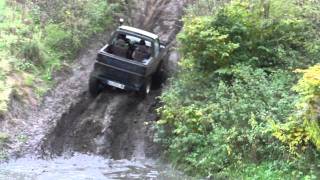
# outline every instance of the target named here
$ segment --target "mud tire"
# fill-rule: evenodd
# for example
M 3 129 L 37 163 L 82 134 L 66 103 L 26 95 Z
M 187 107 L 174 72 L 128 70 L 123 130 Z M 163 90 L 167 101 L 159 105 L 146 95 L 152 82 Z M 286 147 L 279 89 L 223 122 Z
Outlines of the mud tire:
M 147 79 L 143 86 L 141 88 L 139 92 L 138 93 L 139 96 L 143 98 L 144 98 L 150 93 L 152 85 L 152 79 L 150 78 L 151 79 Z
M 165 82 L 166 78 L 166 76 L 164 68 L 163 61 L 159 66 L 157 70 L 153 76 L 152 77 L 152 85 L 154 89 L 158 89 L 162 87 L 160 86 Z
M 101 91 L 102 91 L 103 87 L 103 86 L 100 80 L 92 75 L 90 75 L 89 84 L 89 92 L 91 96 L 91 97 L 95 97 L 98 96 Z

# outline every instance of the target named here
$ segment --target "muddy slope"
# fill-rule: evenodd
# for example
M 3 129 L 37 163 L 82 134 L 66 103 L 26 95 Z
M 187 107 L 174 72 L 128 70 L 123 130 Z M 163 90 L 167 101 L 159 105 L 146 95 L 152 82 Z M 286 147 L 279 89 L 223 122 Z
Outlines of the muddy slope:
M 87 85 L 89 74 L 92 68 L 98 49 L 102 47 L 106 40 L 105 38 L 92 44 L 87 50 L 83 51 L 73 66 L 71 71 L 64 75 L 58 86 L 53 89 L 44 99 L 43 103 L 37 108 L 30 111 L 26 121 L 28 124 L 21 133 L 27 137 L 26 143 L 19 149 L 17 154 L 26 153 L 50 155 L 59 155 L 70 152 L 88 152 L 107 156 L 117 159 L 143 158 L 157 155 L 157 147 L 152 142 L 152 130 L 146 124 L 157 119 L 155 111 L 155 107 L 157 103 L 156 97 L 161 93 L 161 89 L 153 90 L 148 98 L 144 99 L 139 98 L 133 93 L 110 89 L 105 90 L 101 95 L 94 99 L 90 98 L 87 91 Z M 186 1 L 178 0 L 166 0 L 156 1 L 150 0 L 148 1 L 137 1 L 136 7 L 131 9 L 134 18 L 129 19 L 134 26 L 153 31 L 160 35 L 161 39 L 168 42 L 174 42 L 175 37 L 181 28 L 181 18 Z M 175 51 L 168 52 L 169 66 L 175 65 L 179 57 Z
M 88 43 L 89 45 L 87 48 L 82 50 L 77 59 L 75 59 L 74 64 L 57 74 L 55 80 L 57 83 L 56 87 L 47 93 L 42 102 L 39 103 L 30 101 L 26 102 L 17 97 L 12 97 L 9 112 L 4 117 L 0 118 L 0 126 L 1 132 L 5 132 L 11 137 L 7 145 L 5 153 L 11 156 L 19 156 L 28 153 L 34 153 L 36 148 L 43 137 L 50 128 L 54 126 L 64 113 L 69 111 L 73 104 L 81 100 L 86 91 L 88 78 L 91 69 L 98 50 L 106 43 L 109 32 L 106 33 L 91 39 Z
M 42 150 L 47 154 L 59 155 L 70 152 L 85 152 L 109 156 L 115 159 L 121 159 L 134 157 L 137 158 L 144 158 L 146 152 L 148 156 L 155 153 L 154 145 L 149 140 L 148 127 L 145 122 L 156 120 L 156 116 L 154 110 L 155 102 L 155 98 L 159 93 L 159 91 L 152 92 L 151 96 L 145 99 L 136 96 L 135 94 L 116 90 L 108 89 L 95 99 L 85 98 L 80 102 L 71 108 L 69 112 L 63 115 L 52 132 L 48 134 L 42 146 Z

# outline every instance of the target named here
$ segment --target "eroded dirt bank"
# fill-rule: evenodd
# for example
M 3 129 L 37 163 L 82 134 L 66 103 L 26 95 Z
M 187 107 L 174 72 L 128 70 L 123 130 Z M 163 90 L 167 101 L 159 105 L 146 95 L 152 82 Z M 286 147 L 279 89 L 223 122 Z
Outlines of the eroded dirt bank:
M 44 98 L 43 101 L 36 105 L 29 102 L 23 102 L 19 99 L 14 97 L 12 98 L 9 111 L 0 122 L 0 127 L 2 132 L 6 132 L 10 137 L 5 153 L 11 156 L 19 156 L 24 154 L 33 153 L 35 148 L 37 148 L 38 144 L 49 129 L 54 126 L 64 113 L 68 112 L 72 105 L 82 100 L 86 92 L 87 84 L 86 84 L 92 65 L 94 59 L 95 59 L 97 50 L 106 42 L 107 34 L 98 37 L 91 40 L 87 49 L 83 50 L 75 61 L 75 63 L 57 75 L 55 79 L 58 82 L 55 88 L 49 91 Z
M 19 127 L 10 135 L 15 136 L 22 136 L 24 140 L 19 140 L 11 143 L 10 152 L 19 155 L 25 154 L 52 155 L 59 155 L 70 152 L 87 152 L 106 156 L 116 159 L 141 159 L 148 157 L 157 156 L 158 151 L 156 146 L 152 142 L 152 130 L 147 124 L 151 121 L 155 121 L 157 117 L 155 110 L 157 103 L 156 97 L 160 95 L 161 89 L 153 90 L 150 96 L 145 99 L 138 98 L 134 93 L 111 89 L 107 89 L 95 99 L 90 98 L 87 91 L 87 85 L 89 74 L 92 68 L 97 52 L 106 42 L 108 33 L 98 40 L 92 42 L 88 49 L 83 51 L 72 67 L 70 71 L 66 71 L 63 75 L 58 76 L 59 84 L 46 95 L 41 105 L 34 108 L 30 108 L 26 111 L 20 111 L 19 108 L 27 108 L 27 106 L 12 104 L 12 113 L 5 117 L 20 123 Z M 133 26 L 142 28 L 159 34 L 162 40 L 170 43 L 170 47 L 174 44 L 176 34 L 178 33 L 182 25 L 180 20 L 183 13 L 183 7 L 189 2 L 184 0 L 166 0 L 156 1 L 150 0 L 148 1 L 136 1 L 135 5 L 130 4 L 127 8 L 128 24 Z M 172 70 L 179 57 L 174 48 L 169 48 L 167 66 L 168 70 Z M 15 126 L 6 123 L 8 128 Z

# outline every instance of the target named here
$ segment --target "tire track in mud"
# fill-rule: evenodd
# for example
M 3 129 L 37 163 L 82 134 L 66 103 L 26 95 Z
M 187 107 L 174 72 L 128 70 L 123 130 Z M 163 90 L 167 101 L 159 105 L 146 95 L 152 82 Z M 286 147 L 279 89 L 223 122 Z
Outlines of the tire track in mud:
M 50 155 L 61 155 L 74 152 L 91 153 L 102 155 L 116 159 L 128 159 L 132 158 L 141 159 L 148 157 L 154 156 L 158 153 L 156 145 L 152 143 L 152 134 L 148 133 L 149 127 L 144 123 L 147 121 L 153 121 L 157 119 L 156 114 L 154 111 L 156 103 L 155 98 L 160 94 L 159 90 L 153 91 L 148 98 L 143 99 L 134 93 L 130 93 L 117 90 L 112 90 L 108 89 L 95 99 L 85 96 L 84 99 L 73 106 L 70 111 L 63 115 L 54 128 L 46 136 L 41 146 L 41 150 L 45 156 Z
M 45 97 L 43 104 L 39 109 L 31 113 L 28 119 L 34 123 L 28 136 L 33 138 L 23 148 L 21 152 L 35 153 L 44 156 L 53 156 L 76 152 L 91 153 L 97 154 L 117 159 L 143 159 L 147 157 L 154 157 L 159 154 L 157 145 L 152 142 L 153 136 L 152 130 L 144 122 L 156 121 L 157 117 L 155 110 L 157 103 L 156 97 L 161 94 L 161 89 L 151 91 L 151 93 L 147 98 L 143 99 L 135 95 L 135 93 L 111 89 L 106 90 L 94 99 L 90 98 L 87 92 L 87 84 L 89 75 L 99 46 L 102 47 L 103 41 L 100 41 L 91 47 L 89 53 L 85 53 L 79 58 L 79 62 L 74 66 L 73 71 L 69 77 L 65 79 Z M 133 14 L 143 14 L 148 17 L 149 23 L 145 21 L 141 21 L 141 16 L 136 16 L 135 23 L 137 27 L 144 27 L 148 24 L 147 30 L 151 30 L 160 35 L 161 39 L 174 44 L 175 35 L 180 31 L 182 25 L 180 21 L 186 1 L 180 0 L 161 0 L 161 8 L 157 8 L 159 1 L 150 0 L 148 1 L 137 1 L 137 5 L 144 5 L 142 9 L 137 8 Z M 173 52 L 168 52 L 168 57 L 173 57 L 167 65 L 172 65 L 178 61 L 177 53 L 173 49 Z M 155 12 L 146 11 L 148 8 Z

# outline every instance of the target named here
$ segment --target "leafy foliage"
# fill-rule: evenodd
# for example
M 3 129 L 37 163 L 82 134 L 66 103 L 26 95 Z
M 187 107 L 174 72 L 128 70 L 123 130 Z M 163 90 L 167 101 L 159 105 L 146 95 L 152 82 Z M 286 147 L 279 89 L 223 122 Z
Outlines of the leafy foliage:
M 232 52 L 239 47 L 239 43 L 233 43 L 229 37 L 229 35 L 220 32 L 216 28 L 211 26 L 210 18 L 194 18 L 191 20 L 186 22 L 184 26 L 184 33 L 180 34 L 179 38 L 181 45 L 180 49 L 184 55 L 190 57 L 190 59 L 201 59 L 195 61 L 191 63 L 197 68 L 203 70 L 211 70 L 231 64 L 229 57 Z M 188 43 L 191 39 L 195 39 L 194 43 Z
M 67 59 L 72 59 L 83 46 L 89 37 L 108 28 L 112 21 L 111 11 L 113 11 L 112 6 L 103 0 L 95 0 L 89 1 L 85 0 L 67 1 L 63 0 L 43 1 L 7 1 L 1 0 L 0 3 L 0 82 L 0 112 L 6 111 L 10 95 L 14 88 L 25 88 L 24 86 L 34 89 L 34 92 L 44 92 L 52 83 L 52 73 L 60 68 L 63 63 L 71 62 Z M 26 77 L 34 77 L 31 84 Z M 29 82 L 28 84 L 20 83 L 21 82 Z M 35 81 L 38 85 L 33 85 Z
M 299 77 L 293 70 L 299 68 L 304 68 L 319 62 L 318 55 L 319 36 L 316 32 L 317 27 L 312 24 L 314 20 L 307 15 L 307 8 L 311 4 L 298 5 L 293 1 L 273 0 L 275 1 L 233 1 L 229 4 L 206 16 L 196 16 L 192 13 L 184 17 L 185 27 L 179 35 L 179 48 L 183 57 L 180 63 L 180 71 L 171 81 L 169 87 L 161 97 L 163 105 L 159 110 L 161 117 L 157 125 L 157 135 L 156 140 L 160 142 L 166 147 L 169 159 L 173 161 L 175 165 L 189 173 L 212 177 L 229 178 L 239 177 L 261 179 L 268 177 L 278 178 L 282 176 L 289 178 L 300 178 L 315 179 L 319 171 L 319 153 L 309 143 L 313 138 L 308 127 L 315 127 L 310 125 L 295 126 L 302 121 L 291 121 L 289 117 L 296 113 L 295 102 L 302 102 L 295 92 L 301 95 L 310 90 L 310 86 L 305 84 L 305 80 L 301 80 L 295 90 L 291 89 Z M 295 153 L 291 153 L 298 145 L 300 150 Z M 313 77 L 317 77 L 318 71 L 313 70 Z M 316 84 L 313 88 L 317 89 L 320 85 Z M 310 115 L 309 111 L 303 111 Z M 312 128 L 313 132 L 318 130 Z
M 8 142 L 10 138 L 8 134 L 1 132 L 0 133 L 0 160 L 4 160 L 6 157 L 5 150 L 5 146 L 7 142 Z
M 303 77 L 294 88 L 298 92 L 300 96 L 297 106 L 297 112 L 289 117 L 288 121 L 284 124 L 273 124 L 274 131 L 273 135 L 283 142 L 289 145 L 290 149 L 292 153 L 297 153 L 298 150 L 303 151 L 306 149 L 309 142 L 310 141 L 315 145 L 318 150 L 320 150 L 320 122 L 319 124 L 320 112 L 319 110 L 320 106 L 320 65 L 316 65 L 306 70 L 299 70 L 298 72 L 304 73 Z
M 187 7 L 186 10 L 186 11 L 188 15 L 197 16 L 206 16 L 214 14 L 218 9 L 231 1 L 229 0 L 197 0 L 199 1 L 194 1 L 192 5 Z
M 232 67 L 232 75 L 235 77 L 231 85 L 222 78 L 219 71 L 215 73 L 210 77 L 206 77 L 204 74 L 180 73 L 171 86 L 161 98 L 165 105 L 160 109 L 161 115 L 161 119 L 158 123 L 160 128 L 167 128 L 166 124 L 173 129 L 170 134 L 163 130 L 158 135 L 161 142 L 168 145 L 171 158 L 184 169 L 190 172 L 196 172 L 200 174 L 213 173 L 218 172 L 232 164 L 236 163 L 253 162 L 257 163 L 266 159 L 276 159 L 284 148 L 272 138 L 268 124 L 268 119 L 278 119 L 285 120 L 286 116 L 292 112 L 293 108 L 291 102 L 295 100 L 288 84 L 292 84 L 294 80 L 294 76 L 287 72 L 278 71 L 269 76 L 260 69 L 256 70 L 250 67 L 244 66 Z
M 276 14 L 268 14 L 269 18 L 260 17 L 264 10 L 259 3 L 250 4 L 245 1 L 241 3 L 233 3 L 232 6 L 227 6 L 217 12 L 215 16 L 206 16 L 198 17 L 190 16 L 185 18 L 185 22 L 184 33 L 181 33 L 179 37 L 181 44 L 180 48 L 184 56 L 189 57 L 195 61 L 193 64 L 199 68 L 215 69 L 232 65 L 240 62 L 263 68 L 269 67 L 288 68 L 292 69 L 301 66 L 306 63 L 314 63 L 316 56 L 311 56 L 310 49 L 307 48 L 308 43 L 314 45 L 318 43 L 313 40 L 316 35 L 310 21 L 298 16 L 293 17 L 289 15 L 280 17 Z M 278 2 L 269 6 L 277 6 L 283 7 Z M 293 8 L 294 13 L 299 12 L 299 8 Z M 286 6 L 294 6 L 289 1 Z M 274 3 L 280 1 L 270 1 Z M 193 39 L 192 43 L 190 43 L 190 39 Z

